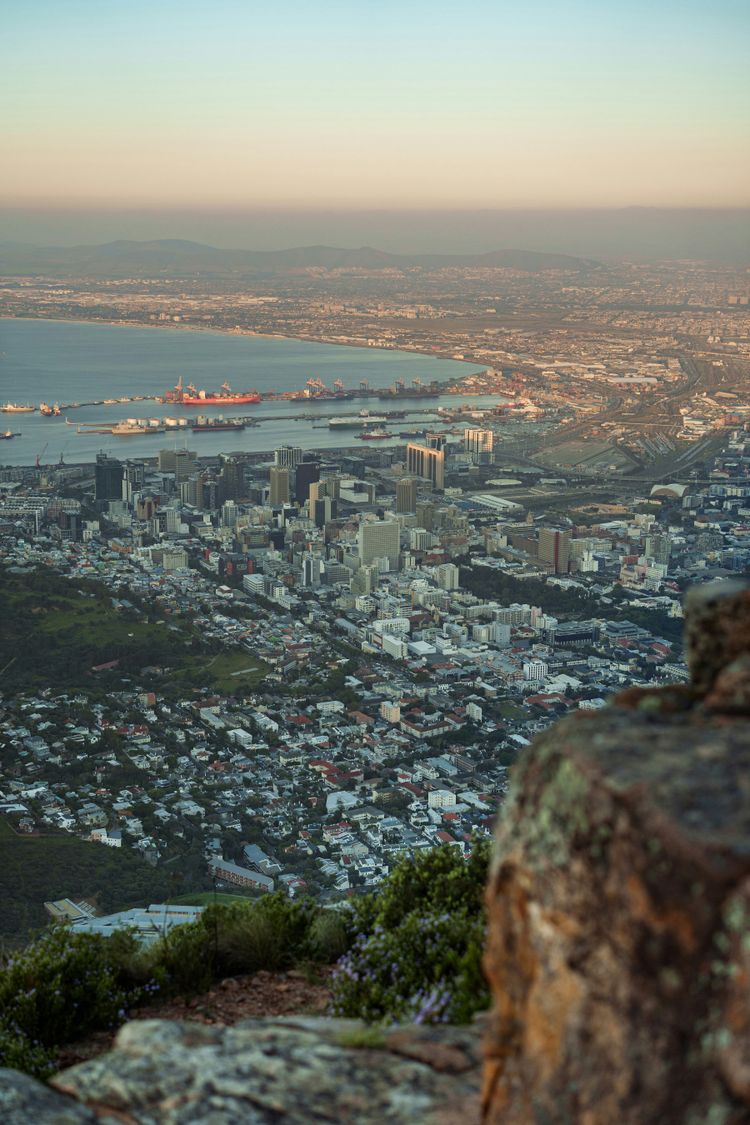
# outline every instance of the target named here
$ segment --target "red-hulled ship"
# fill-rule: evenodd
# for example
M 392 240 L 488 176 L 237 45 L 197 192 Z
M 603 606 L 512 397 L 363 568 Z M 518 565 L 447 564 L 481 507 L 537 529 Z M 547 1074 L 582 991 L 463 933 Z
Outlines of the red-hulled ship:
M 185 406 L 227 406 L 261 402 L 261 394 L 256 390 L 250 390 L 236 393 L 227 382 L 223 383 L 219 392 L 199 390 L 191 383 L 183 386 L 181 377 L 174 389 L 166 394 L 164 401 Z

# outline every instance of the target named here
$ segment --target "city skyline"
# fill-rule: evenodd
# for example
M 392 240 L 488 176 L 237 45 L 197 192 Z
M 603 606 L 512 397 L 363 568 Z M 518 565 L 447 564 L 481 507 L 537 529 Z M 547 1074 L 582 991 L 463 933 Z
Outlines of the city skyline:
M 6 168 L 0 206 L 73 209 L 112 207 L 257 208 L 438 208 L 733 207 L 750 203 L 750 154 L 746 145 L 748 9 L 734 0 L 722 0 L 710 10 L 695 2 L 596 6 L 579 0 L 563 9 L 543 0 L 519 10 L 473 1 L 459 11 L 423 3 L 349 6 L 330 1 L 315 11 L 295 2 L 273 12 L 224 0 L 208 14 L 195 3 L 104 10 L 85 0 L 62 7 L 34 0 L 4 20 L 3 85 L 7 109 Z

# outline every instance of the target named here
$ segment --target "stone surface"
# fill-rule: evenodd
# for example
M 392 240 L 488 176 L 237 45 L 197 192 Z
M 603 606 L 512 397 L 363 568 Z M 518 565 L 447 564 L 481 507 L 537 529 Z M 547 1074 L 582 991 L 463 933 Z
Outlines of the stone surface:
M 245 1021 L 230 1028 L 159 1020 L 130 1022 L 121 1029 L 111 1052 L 62 1072 L 51 1081 L 54 1088 L 92 1110 L 99 1122 L 110 1119 L 141 1125 L 246 1125 L 309 1125 L 312 1121 L 378 1125 L 385 1122 L 434 1125 L 478 1125 L 481 1066 L 480 1028 L 411 1027 L 379 1031 L 357 1021 L 290 1017 Z
M 749 635 L 744 624 L 750 605 L 746 589 L 731 589 L 693 597 L 687 621 L 695 683 L 683 688 L 629 690 L 598 714 L 567 717 L 540 737 L 519 763 L 499 822 L 488 892 L 489 920 L 486 966 L 495 1002 L 487 1034 L 482 1113 L 486 1123 L 618 1125 L 735 1125 L 750 1121 L 750 723 L 744 711 Z
M 47 1125 L 94 1125 L 97 1121 L 102 1125 L 102 1121 L 91 1111 L 66 1095 L 51 1089 L 27 1075 L 15 1070 L 0 1068 L 0 1121 L 5 1125 L 30 1125 L 37 1122 Z
M 737 580 L 712 582 L 692 587 L 685 598 L 685 635 L 686 657 L 693 682 L 699 692 L 708 691 L 719 673 L 742 654 L 750 654 L 750 585 Z

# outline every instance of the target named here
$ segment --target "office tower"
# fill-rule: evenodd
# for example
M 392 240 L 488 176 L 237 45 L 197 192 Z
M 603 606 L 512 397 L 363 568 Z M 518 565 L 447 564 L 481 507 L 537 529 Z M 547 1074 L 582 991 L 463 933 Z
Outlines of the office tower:
M 104 501 L 122 498 L 122 463 L 118 460 L 110 457 L 103 453 L 99 453 L 96 458 L 95 477 L 95 501 Z
M 139 493 L 144 488 L 145 474 L 145 468 L 143 462 L 127 462 L 123 467 L 121 485 L 121 497 L 126 503 L 131 503 L 135 494 Z
M 571 533 L 569 530 L 562 530 L 551 528 L 541 528 L 539 533 L 538 546 L 538 558 L 545 568 L 555 573 L 567 573 L 569 569 L 569 564 Z
M 220 493 L 222 500 L 231 499 L 240 499 L 244 494 L 244 474 L 242 465 L 234 458 L 224 455 L 219 455 L 222 466 L 220 474 Z
M 410 539 L 410 549 L 420 551 L 427 551 L 432 545 L 432 534 L 425 529 L 421 528 L 412 528 L 409 533 Z
M 417 481 L 412 478 L 403 478 L 397 482 L 396 489 L 396 513 L 414 513 L 416 509 L 417 495 Z
M 301 585 L 306 588 L 318 588 L 321 584 L 322 567 L 320 557 L 308 552 L 304 556 L 302 562 L 302 568 Z
M 283 446 L 274 451 L 274 462 L 275 466 L 294 470 L 303 461 L 303 451 L 301 447 Z
M 399 565 L 400 543 L 400 528 L 398 523 L 394 522 L 376 521 L 361 523 L 358 532 L 358 553 L 362 564 L 368 564 L 377 559 L 387 558 L 390 570 L 397 570 Z
M 435 524 L 435 506 L 429 501 L 418 501 L 415 506 L 416 519 L 419 526 L 429 531 L 434 530 Z
M 431 448 L 425 445 L 410 443 L 407 446 L 407 466 L 409 474 L 428 480 L 434 489 L 443 490 L 445 481 L 445 454 L 443 448 Z
M 319 481 L 320 475 L 320 462 L 316 460 L 305 460 L 298 464 L 295 471 L 295 499 L 298 505 L 304 504 L 309 498 L 309 491 L 311 483 Z
M 194 507 L 199 506 L 197 502 L 198 496 L 198 477 L 195 475 L 180 483 L 179 488 L 179 494 L 181 503 Z
M 379 568 L 375 565 L 362 566 L 352 575 L 350 583 L 350 592 L 356 595 L 370 595 L 377 587 L 380 576 Z
M 340 495 L 341 478 L 337 475 L 329 473 L 321 473 L 320 483 L 326 487 L 326 495 L 335 500 L 339 499 Z
M 175 473 L 177 485 L 181 483 L 195 473 L 197 452 L 185 449 L 165 449 L 158 452 L 158 467 L 161 472 Z
M 277 507 L 290 502 L 290 468 L 275 465 L 270 468 L 269 477 L 270 486 L 269 493 L 269 503 L 271 507 Z
M 653 558 L 656 563 L 661 564 L 668 564 L 671 556 L 671 541 L 669 536 L 662 534 L 653 534 L 646 537 L 644 554 L 645 552 L 646 557 Z
M 327 496 L 321 498 L 310 502 L 310 517 L 314 520 L 316 527 L 323 529 L 326 524 L 337 518 L 337 501 Z
M 234 527 L 237 520 L 237 506 L 235 500 L 226 500 L 222 506 L 221 515 L 221 523 L 223 527 Z
M 459 569 L 454 563 L 447 563 L 437 567 L 436 572 L 437 584 L 441 589 L 448 590 L 453 590 L 458 588 L 459 584 Z
M 213 510 L 217 509 L 219 505 L 220 483 L 213 475 L 204 474 L 200 476 L 197 491 L 197 506 L 204 510 Z
M 464 444 L 466 452 L 470 455 L 474 464 L 489 464 L 492 460 L 494 445 L 494 434 L 492 430 L 484 429 L 466 428 L 464 432 Z

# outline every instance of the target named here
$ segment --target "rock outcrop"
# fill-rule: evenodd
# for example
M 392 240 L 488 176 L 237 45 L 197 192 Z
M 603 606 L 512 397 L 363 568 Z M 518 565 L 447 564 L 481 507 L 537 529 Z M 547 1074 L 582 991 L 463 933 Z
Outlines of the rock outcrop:
M 292 1017 L 243 1021 L 232 1028 L 161 1020 L 135 1020 L 120 1029 L 113 1051 L 59 1073 L 52 1081 L 52 1090 L 15 1071 L 0 1072 L 0 1120 L 5 1124 L 88 1125 L 301 1125 L 322 1122 L 380 1125 L 386 1122 L 398 1125 L 479 1125 L 481 1072 L 481 1028 L 412 1027 L 378 1030 L 354 1020 Z
M 483 1110 L 487 1125 L 547 1125 L 580 1122 L 586 1125 L 725 1125 L 750 1121 L 750 589 L 730 582 L 696 588 L 686 604 L 686 638 L 692 683 L 683 687 L 626 690 L 601 712 L 568 717 L 540 737 L 518 766 L 497 829 L 495 855 L 488 888 L 489 930 L 485 965 L 495 1001 L 487 1036 Z

